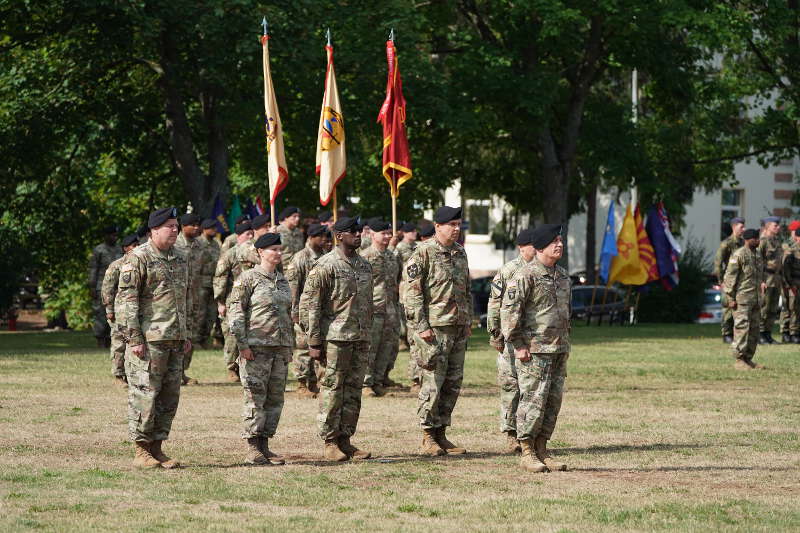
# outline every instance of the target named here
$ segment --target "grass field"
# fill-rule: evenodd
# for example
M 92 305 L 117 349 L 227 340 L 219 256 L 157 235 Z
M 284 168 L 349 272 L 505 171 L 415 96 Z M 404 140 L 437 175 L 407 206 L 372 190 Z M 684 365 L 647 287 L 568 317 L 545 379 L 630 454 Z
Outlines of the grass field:
M 800 349 L 797 345 L 760 348 L 755 358 L 769 369 L 744 373 L 734 370 L 728 348 L 720 342 L 718 326 L 692 326 L 576 327 L 564 405 L 552 445 L 570 466 L 568 473 L 531 474 L 518 470 L 516 457 L 504 453 L 499 426 L 493 355 L 480 332 L 471 341 L 463 393 L 455 412 L 451 438 L 471 451 L 466 457 L 428 459 L 416 455 L 419 442 L 415 398 L 405 391 L 382 398 L 364 398 L 361 421 L 354 442 L 378 456 L 370 461 L 335 465 L 321 461 L 321 444 L 316 435 L 316 402 L 287 393 L 282 420 L 271 448 L 291 458 L 283 468 L 242 466 L 244 450 L 240 435 L 241 389 L 224 382 L 222 355 L 211 351 L 197 352 L 190 374 L 202 384 L 184 388 L 167 453 L 188 465 L 177 471 L 136 471 L 131 468 L 132 446 L 126 439 L 126 392 L 112 384 L 107 353 L 93 348 L 90 335 L 74 333 L 0 333 L 0 531 L 28 530 L 213 531 L 279 530 L 556 531 L 757 531 L 800 530 Z M 401 352 L 393 378 L 404 381 L 407 353 Z

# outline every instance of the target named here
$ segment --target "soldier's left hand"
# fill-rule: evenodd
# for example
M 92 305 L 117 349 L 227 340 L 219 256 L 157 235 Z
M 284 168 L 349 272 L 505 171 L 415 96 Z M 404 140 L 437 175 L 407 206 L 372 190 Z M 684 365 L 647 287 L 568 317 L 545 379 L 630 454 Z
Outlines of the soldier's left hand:
M 115 320 L 115 314 L 113 313 L 107 313 L 106 316 L 108 321 L 110 322 L 114 322 Z
M 191 340 L 187 339 L 184 343 L 184 352 L 185 354 L 192 353 L 193 349 L 192 343 Z
M 766 290 L 767 286 L 766 282 L 762 282 L 760 287 L 761 289 L 761 293 L 764 294 Z
M 528 348 L 518 348 L 520 349 L 515 349 L 515 357 L 519 360 L 523 362 L 526 362 L 532 359 L 531 358 Z
M 465 328 L 465 335 L 467 338 L 471 337 L 472 333 L 472 328 L 471 324 L 467 324 Z

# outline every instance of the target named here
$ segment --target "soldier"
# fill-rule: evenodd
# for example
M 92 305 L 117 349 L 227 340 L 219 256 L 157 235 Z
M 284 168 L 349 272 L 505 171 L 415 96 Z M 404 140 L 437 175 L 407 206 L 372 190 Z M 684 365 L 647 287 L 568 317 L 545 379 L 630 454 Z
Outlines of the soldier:
M 291 314 L 292 301 L 289 285 L 277 268 L 281 263 L 281 247 L 280 234 L 266 232 L 257 239 L 254 246 L 260 262 L 253 268 L 242 273 L 235 282 L 229 302 L 228 318 L 231 331 L 236 338 L 239 355 L 239 366 L 242 386 L 244 390 L 243 429 L 243 438 L 247 440 L 248 448 L 247 462 L 254 464 L 266 464 L 281 465 L 286 462 L 283 458 L 269 450 L 268 440 L 274 437 L 284 404 L 284 390 L 287 378 L 287 366 L 292 357 L 293 329 Z
M 792 241 L 787 248 L 784 254 L 782 267 L 784 288 L 784 294 L 786 297 L 786 304 L 787 316 L 786 323 L 787 330 L 783 339 L 786 342 L 800 344 L 800 300 L 797 295 L 800 288 L 800 226 L 793 230 L 791 237 Z M 788 338 L 785 336 L 788 332 Z
M 759 344 L 773 344 L 777 343 L 772 336 L 772 330 L 779 313 L 779 301 L 781 288 L 783 284 L 782 279 L 781 267 L 783 252 L 778 235 L 780 228 L 779 223 L 781 218 L 773 216 L 762 218 L 762 232 L 758 250 L 764 265 L 766 289 L 761 304 L 761 330 Z
M 200 292 L 200 306 L 202 310 L 202 318 L 198 326 L 198 337 L 202 343 L 202 347 L 206 349 L 208 339 L 212 332 L 219 332 L 218 338 L 222 339 L 217 310 L 213 295 L 213 277 L 220 254 L 221 245 L 216 238 L 217 232 L 215 219 L 204 219 L 201 225 L 201 234 L 197 240 L 205 250 L 207 259 L 211 264 L 210 275 L 203 275 Z
M 220 255 L 224 255 L 229 249 L 235 246 L 239 242 L 235 231 L 224 239 L 220 249 Z M 243 223 L 252 221 L 249 214 L 241 214 L 235 221 L 234 231 L 236 226 L 238 226 Z
M 419 394 L 421 389 L 422 373 L 422 369 L 417 362 L 419 358 L 419 353 L 414 342 L 414 335 L 408 329 L 405 308 L 405 291 L 407 287 L 405 277 L 400 282 L 403 295 L 400 301 L 403 305 L 404 321 L 406 322 L 407 338 L 409 349 L 409 364 L 408 371 L 412 384 L 410 390 L 411 394 Z M 433 224 L 428 223 L 421 226 L 418 233 L 421 242 L 426 242 L 433 238 L 435 231 Z M 408 258 L 403 265 L 404 269 L 408 260 Z
M 362 226 L 360 250 L 364 250 L 370 246 L 371 242 L 371 230 L 370 223 L 374 218 L 370 218 L 365 220 L 363 226 Z
M 111 330 L 106 318 L 106 310 L 101 297 L 102 286 L 106 270 L 111 263 L 123 255 L 122 250 L 116 243 L 118 232 L 117 226 L 110 226 L 104 229 L 104 242 L 98 245 L 93 249 L 89 264 L 88 275 L 88 282 L 94 315 L 93 333 L 96 338 L 98 347 L 111 348 Z
M 758 230 L 748 228 L 743 234 L 745 245 L 737 250 L 730 259 L 724 280 L 724 288 L 729 306 L 734 310 L 734 339 L 732 347 L 736 368 L 740 370 L 761 369 L 765 367 L 752 361 L 758 344 L 758 335 L 761 319 L 762 299 L 767 286 L 764 280 L 764 263 L 760 251 Z
M 289 206 L 282 210 L 279 216 L 279 224 L 276 231 L 281 235 L 282 251 L 282 270 L 285 271 L 295 254 L 304 248 L 304 236 L 302 231 L 299 227 L 301 214 L 297 207 Z
M 338 461 L 369 458 L 371 453 L 359 449 L 349 441 L 356 431 L 361 407 L 362 386 L 366 369 L 372 314 L 372 275 L 369 263 L 358 254 L 361 228 L 355 218 L 343 217 L 334 224 L 337 245 L 333 251 L 319 258 L 309 274 L 301 296 L 299 310 L 301 327 L 307 336 L 310 357 L 319 361 L 326 369 L 320 384 L 320 407 L 318 417 L 319 436 L 324 440 L 324 456 L 327 460 Z
M 783 269 L 783 283 L 780 314 L 779 318 L 782 337 L 782 343 L 794 343 L 791 331 L 791 323 L 793 319 L 792 309 L 794 296 L 791 292 L 790 288 L 792 284 L 788 278 L 791 276 L 787 269 Z M 787 225 L 788 233 L 788 238 L 782 243 L 783 253 L 782 265 L 787 265 L 787 255 L 791 254 L 791 249 L 793 245 L 794 232 L 800 228 L 800 220 L 794 220 Z
M 318 218 L 320 224 L 324 226 L 330 231 L 332 231 L 334 222 L 332 214 L 330 211 L 324 211 L 319 213 Z
M 404 280 L 406 284 L 405 305 L 407 323 L 417 349 L 418 364 L 422 369 L 421 389 L 419 393 L 418 412 L 423 432 L 422 453 L 426 455 L 465 454 L 467 450 L 457 446 L 446 438 L 446 429 L 451 423 L 451 416 L 461 390 L 467 338 L 471 336 L 472 300 L 467 256 L 462 246 L 457 243 L 461 225 L 461 208 L 444 206 L 437 209 L 434 216 L 436 237 L 419 245 L 404 268 Z
M 408 222 L 399 227 L 403 234 L 403 238 L 396 246 L 395 251 L 400 260 L 402 274 L 402 268 L 411 256 L 417 245 L 417 229 L 414 223 Z M 399 294 L 400 339 L 401 347 L 408 347 L 409 345 L 407 334 L 407 330 L 404 307 L 402 303 L 405 289 L 404 285 L 401 280 L 399 288 Z
M 310 359 L 308 352 L 308 345 L 305 335 L 299 325 L 299 304 L 308 274 L 317 260 L 326 253 L 325 242 L 329 233 L 326 226 L 319 224 L 311 224 L 307 229 L 308 236 L 304 249 L 294 255 L 292 260 L 286 269 L 285 275 L 290 287 L 292 296 L 292 319 L 294 323 L 295 339 L 295 374 L 298 381 L 297 393 L 303 397 L 316 398 L 318 392 L 317 379 L 314 360 Z
M 561 235 L 561 226 L 556 224 L 544 224 L 534 229 L 530 237 L 532 244 L 536 251 L 535 259 L 524 265 L 507 285 L 502 302 L 501 315 L 502 333 L 505 341 L 513 346 L 520 396 L 517 410 L 516 429 L 522 450 L 520 464 L 524 469 L 535 472 L 566 470 L 566 465 L 553 459 L 547 449 L 547 443 L 554 431 L 561 405 L 566 375 L 566 366 L 570 350 L 571 283 L 567 271 L 556 264 L 563 254 L 564 245 Z
M 138 237 L 138 241 L 139 245 L 143 245 L 148 241 L 149 237 L 149 230 L 146 223 L 141 225 L 137 229 L 136 233 Z
M 122 333 L 116 322 L 116 316 L 115 305 L 119 279 L 119 272 L 126 255 L 138 245 L 138 235 L 134 233 L 125 237 L 122 241 L 122 248 L 125 255 L 112 262 L 106 270 L 102 284 L 101 298 L 105 307 L 106 317 L 109 323 L 111 331 L 111 346 L 112 374 L 119 385 L 127 387 L 127 379 L 125 375 L 125 366 L 124 362 L 125 344 Z
M 717 278 L 719 284 L 722 286 L 728 262 L 733 252 L 744 244 L 741 235 L 745 228 L 745 220 L 739 217 L 735 217 L 730 220 L 731 231 L 731 235 L 722 241 L 715 256 L 714 269 L 714 273 Z M 727 344 L 731 344 L 733 340 L 733 311 L 727 304 L 725 297 L 724 287 L 722 291 L 722 303 L 723 312 L 721 324 L 723 342 Z
M 213 283 L 214 295 L 225 341 L 223 349 L 229 382 L 236 382 L 240 381 L 238 361 L 238 351 L 235 338 L 230 331 L 229 322 L 226 318 L 227 303 L 234 283 L 244 270 L 248 270 L 256 265 L 259 261 L 251 242 L 254 235 L 250 221 L 245 221 L 236 226 L 237 245 L 225 252 L 217 263 Z
M 515 237 L 519 252 L 519 256 L 505 264 L 494 277 L 491 283 L 491 291 L 487 309 L 487 330 L 490 336 L 490 345 L 497 350 L 497 377 L 500 390 L 500 429 L 506 436 L 508 450 L 513 454 L 521 451 L 517 436 L 516 425 L 517 408 L 520 396 L 514 351 L 513 346 L 505 341 L 502 331 L 501 320 L 501 308 L 507 285 L 521 268 L 533 260 L 536 253 L 532 243 L 533 229 L 524 229 Z
M 188 213 L 181 216 L 179 220 L 181 226 L 181 230 L 174 246 L 185 255 L 190 267 L 191 276 L 189 280 L 189 286 L 193 307 L 189 312 L 188 319 L 195 336 L 191 339 L 194 346 L 203 343 L 198 332 L 204 316 L 205 310 L 201 308 L 200 300 L 203 281 L 213 274 L 214 265 L 210 263 L 210 255 L 196 238 L 200 232 L 200 217 L 192 213 Z M 192 354 L 184 354 L 183 362 L 184 368 L 182 379 L 182 385 L 198 384 L 197 380 L 186 375 L 186 370 L 191 366 Z
M 120 270 L 118 299 L 120 300 L 118 321 L 127 345 L 125 356 L 126 373 L 129 386 L 128 417 L 130 437 L 134 441 L 136 450 L 134 466 L 144 468 L 158 467 L 173 468 L 179 466 L 178 462 L 167 457 L 162 450 L 162 442 L 168 438 L 179 401 L 184 355 L 192 351 L 190 323 L 187 312 L 192 308 L 191 293 L 189 289 L 190 267 L 184 254 L 174 247 L 178 234 L 177 209 L 170 207 L 152 212 L 149 218 L 150 238 L 147 243 L 138 247 L 128 255 Z
M 366 373 L 364 379 L 364 387 L 369 388 L 369 396 L 379 397 L 385 394 L 386 381 L 397 354 L 399 322 L 398 311 L 398 283 L 401 266 L 398 256 L 386 248 L 392 236 L 392 232 L 389 222 L 374 219 L 370 221 L 372 238 L 370 247 L 361 252 L 361 256 L 368 261 L 372 269 L 373 291 L 373 318 L 370 337 L 370 343 Z

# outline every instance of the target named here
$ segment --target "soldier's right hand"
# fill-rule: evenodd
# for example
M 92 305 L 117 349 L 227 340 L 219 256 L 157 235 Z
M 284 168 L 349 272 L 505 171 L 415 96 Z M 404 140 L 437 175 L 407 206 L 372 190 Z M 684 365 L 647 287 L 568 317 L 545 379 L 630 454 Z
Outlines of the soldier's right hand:
M 226 312 L 226 308 L 225 304 L 219 303 L 218 304 L 218 313 L 219 317 L 225 317 Z
M 732 309 L 736 309 L 737 307 L 737 302 L 734 300 L 733 300 L 729 303 L 729 307 Z
M 515 349 L 515 357 L 519 360 L 523 362 L 526 362 L 532 359 L 531 358 L 528 348 L 524 347 L 524 348 Z
M 324 353 L 322 345 L 314 347 L 315 346 L 309 346 L 309 358 L 320 361 L 324 359 Z
M 115 322 L 115 314 L 113 313 L 107 313 L 106 316 L 108 321 L 111 322 Z
M 255 358 L 252 349 L 247 348 L 249 349 L 240 349 L 239 352 L 241 356 L 245 359 L 249 361 L 253 361 Z
M 429 328 L 419 334 L 419 337 L 426 342 L 430 343 L 435 339 L 433 330 Z
M 131 353 L 140 359 L 144 359 L 144 358 L 146 354 L 146 344 L 139 344 L 141 345 L 132 346 L 131 349 Z

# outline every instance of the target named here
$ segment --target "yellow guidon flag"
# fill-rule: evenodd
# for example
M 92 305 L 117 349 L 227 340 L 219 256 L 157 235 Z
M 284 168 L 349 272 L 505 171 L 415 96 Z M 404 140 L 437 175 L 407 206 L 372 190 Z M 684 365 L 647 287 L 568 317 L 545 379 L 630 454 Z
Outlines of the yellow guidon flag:
M 608 281 L 609 285 L 616 281 L 626 285 L 644 285 L 648 280 L 648 272 L 646 266 L 640 257 L 639 242 L 637 231 L 637 226 L 631 211 L 631 207 L 629 204 L 620 232 L 617 237 L 617 247 L 618 253 L 612 260 Z
M 263 35 L 261 39 L 263 63 L 264 83 L 265 126 L 266 130 L 268 159 L 268 169 L 270 196 L 270 203 L 273 207 L 277 196 L 286 186 L 289 179 L 284 150 L 282 126 L 272 81 L 269 59 L 269 35 Z
M 334 70 L 333 53 L 333 48 L 329 43 L 326 47 L 328 61 L 325 82 L 325 89 L 320 117 L 318 133 L 316 157 L 316 173 L 319 177 L 320 203 L 324 206 L 328 204 L 334 194 L 336 186 L 344 177 L 346 173 L 345 134 L 342 112 Z

